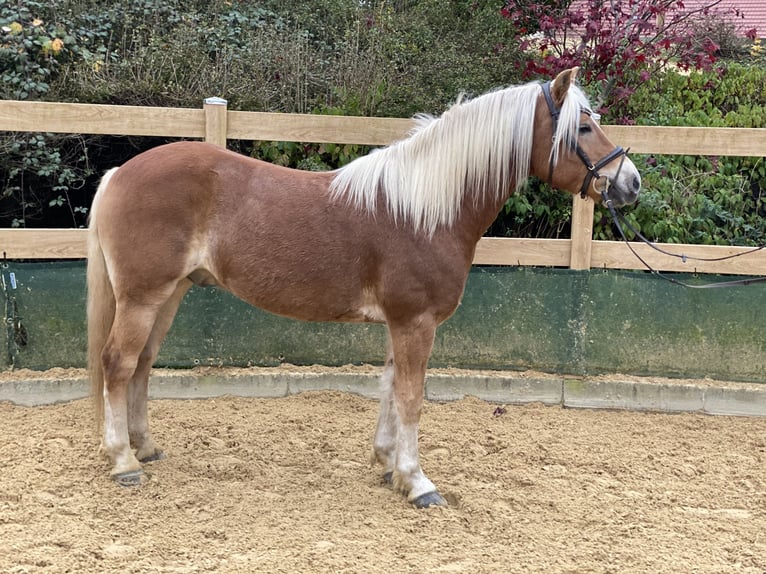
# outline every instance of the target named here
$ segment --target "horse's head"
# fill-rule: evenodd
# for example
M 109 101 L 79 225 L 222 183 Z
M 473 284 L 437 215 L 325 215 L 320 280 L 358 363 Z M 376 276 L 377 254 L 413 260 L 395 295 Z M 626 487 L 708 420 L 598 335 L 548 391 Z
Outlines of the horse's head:
M 626 156 L 626 151 L 610 142 L 598 123 L 598 115 L 591 110 L 584 94 L 574 83 L 578 68 L 562 71 L 552 82 L 544 84 L 536 105 L 535 130 L 532 157 L 532 174 L 561 189 L 591 197 L 598 202 L 602 199 L 602 191 L 607 188 L 609 197 L 616 206 L 634 202 L 638 197 L 641 184 L 641 177 L 632 161 Z

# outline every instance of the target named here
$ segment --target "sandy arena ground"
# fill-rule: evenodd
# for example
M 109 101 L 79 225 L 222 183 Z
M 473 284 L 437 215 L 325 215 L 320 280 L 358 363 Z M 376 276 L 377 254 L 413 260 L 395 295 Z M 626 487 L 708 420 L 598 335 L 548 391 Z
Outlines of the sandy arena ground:
M 415 510 L 381 481 L 380 470 L 367 464 L 378 406 L 375 401 L 337 392 L 316 392 L 280 399 L 224 398 L 194 401 L 164 400 L 149 404 L 155 434 L 169 458 L 146 466 L 148 481 L 139 488 L 121 489 L 108 479 L 108 465 L 98 457 L 89 401 L 30 408 L 0 402 L 0 573 L 360 572 L 577 573 L 766 573 L 766 419 L 575 410 L 532 405 L 496 411 L 498 406 L 472 399 L 446 404 L 427 403 L 420 430 L 423 468 L 452 504 L 446 509 Z

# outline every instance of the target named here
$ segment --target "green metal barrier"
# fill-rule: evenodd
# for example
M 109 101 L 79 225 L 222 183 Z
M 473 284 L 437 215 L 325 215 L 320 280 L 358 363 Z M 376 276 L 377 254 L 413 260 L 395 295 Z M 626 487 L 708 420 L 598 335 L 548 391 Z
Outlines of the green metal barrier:
M 462 304 L 452 318 L 439 328 L 430 365 L 496 369 L 532 369 L 578 375 L 615 372 L 628 374 L 701 377 L 762 382 L 766 370 L 766 339 L 763 332 L 766 285 L 710 290 L 687 290 L 645 273 L 595 270 L 587 271 L 506 267 L 477 267 L 472 270 Z M 382 363 L 385 350 L 385 331 L 381 325 L 306 323 L 270 315 L 214 288 L 193 288 L 183 303 L 158 360 L 158 366 L 187 367 L 198 365 L 275 365 L 280 363 L 340 365 L 351 363 Z M 1 272 L 6 316 L 4 367 L 37 369 L 84 366 L 86 353 L 85 305 L 85 262 L 5 263 Z

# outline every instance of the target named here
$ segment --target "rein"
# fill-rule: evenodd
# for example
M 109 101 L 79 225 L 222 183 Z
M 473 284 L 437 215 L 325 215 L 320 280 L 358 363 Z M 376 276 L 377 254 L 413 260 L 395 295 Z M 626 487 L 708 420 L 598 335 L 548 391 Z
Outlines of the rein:
M 621 156 L 626 156 L 628 152 L 618 145 L 608 154 L 594 164 L 589 157 L 576 140 L 574 144 L 574 148 L 578 156 L 585 165 L 588 171 L 582 185 L 580 191 L 580 195 L 583 199 L 586 198 L 588 189 L 592 182 L 594 183 L 601 178 L 599 170 Z M 542 91 L 546 101 L 549 111 L 554 122 L 553 131 L 554 135 L 553 138 L 554 142 L 557 129 L 561 109 L 556 106 L 551 94 L 551 82 L 549 81 L 542 85 Z M 548 181 L 552 186 L 553 167 L 554 169 L 552 153 L 549 162 L 549 168 Z M 582 111 L 591 117 L 592 111 L 583 109 Z
M 618 169 L 618 174 L 628 151 L 617 145 L 611 152 L 594 164 L 575 139 L 574 148 L 578 156 L 585 165 L 588 171 L 580 190 L 580 196 L 586 199 L 588 188 L 592 184 L 596 192 L 600 194 L 622 239 L 636 258 L 652 273 L 671 283 L 693 289 L 703 289 L 742 286 L 766 282 L 766 277 L 757 277 L 739 280 L 718 282 L 696 285 L 689 284 L 667 276 L 650 266 L 636 251 L 626 237 L 621 222 L 644 243 L 653 249 L 665 255 L 678 258 L 685 262 L 689 260 L 713 262 L 731 259 L 756 252 L 766 248 L 766 246 L 760 246 L 744 252 L 716 258 L 702 258 L 673 253 L 660 248 L 645 237 L 620 213 L 616 209 L 608 195 L 609 183 L 607 177 L 604 189 L 599 190 L 594 186 L 602 177 L 599 170 L 622 155 L 622 160 Z M 554 142 L 561 110 L 556 106 L 551 93 L 551 82 L 546 82 L 541 87 L 550 113 L 554 123 L 553 130 L 553 140 Z M 548 181 L 552 186 L 553 167 L 553 154 L 550 155 Z M 582 112 L 592 116 L 592 111 L 583 109 Z
M 652 273 L 671 283 L 693 289 L 704 289 L 742 286 L 766 282 L 766 277 L 757 277 L 739 280 L 716 282 L 697 285 L 689 284 L 667 276 L 651 267 L 636 251 L 626 237 L 621 222 L 644 243 L 653 249 L 665 255 L 678 258 L 685 262 L 689 260 L 710 262 L 727 260 L 746 255 L 762 250 L 765 246 L 756 247 L 747 251 L 722 257 L 710 258 L 695 257 L 669 252 L 658 247 L 644 236 L 616 209 L 608 195 L 608 185 L 601 192 L 604 204 L 608 209 L 615 225 L 619 232 L 622 239 L 636 258 Z

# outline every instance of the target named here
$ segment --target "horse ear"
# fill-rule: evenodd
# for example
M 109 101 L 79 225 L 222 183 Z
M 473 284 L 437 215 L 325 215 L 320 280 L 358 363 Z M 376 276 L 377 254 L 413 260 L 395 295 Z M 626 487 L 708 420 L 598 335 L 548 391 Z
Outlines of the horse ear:
M 579 72 L 579 67 L 575 67 L 563 71 L 558 74 L 552 83 L 551 92 L 554 102 L 559 107 L 561 107 L 568 91 L 570 87 L 574 82 L 578 72 Z

